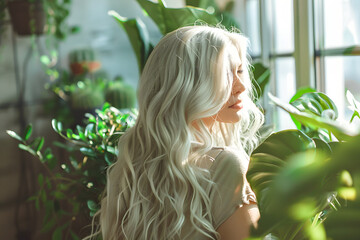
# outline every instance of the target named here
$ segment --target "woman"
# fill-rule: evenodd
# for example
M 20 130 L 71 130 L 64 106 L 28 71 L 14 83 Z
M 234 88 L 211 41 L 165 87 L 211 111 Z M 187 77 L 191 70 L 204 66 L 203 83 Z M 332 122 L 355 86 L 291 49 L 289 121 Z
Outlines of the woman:
M 100 227 L 98 232 L 102 234 L 104 240 L 134 239 L 220 239 L 224 240 L 241 239 L 249 235 L 250 225 L 255 225 L 259 215 L 255 197 L 245 177 L 249 159 L 248 153 L 256 146 L 256 132 L 263 122 L 263 116 L 252 101 L 252 87 L 248 72 L 247 50 L 247 39 L 237 33 L 231 33 L 221 29 L 205 26 L 193 26 L 181 28 L 166 35 L 153 50 L 142 73 L 138 91 L 139 116 L 136 123 L 120 140 L 118 161 L 109 168 L 107 187 L 98 215 L 100 219 Z

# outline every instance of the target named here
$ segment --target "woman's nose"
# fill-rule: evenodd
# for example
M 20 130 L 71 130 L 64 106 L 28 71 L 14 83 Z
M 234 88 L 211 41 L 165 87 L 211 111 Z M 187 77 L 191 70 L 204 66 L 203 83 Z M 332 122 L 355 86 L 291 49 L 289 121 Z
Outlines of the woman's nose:
M 240 94 L 245 91 L 245 87 L 240 78 L 240 77 L 235 75 L 234 77 L 233 86 L 232 93 L 233 95 L 238 94 Z

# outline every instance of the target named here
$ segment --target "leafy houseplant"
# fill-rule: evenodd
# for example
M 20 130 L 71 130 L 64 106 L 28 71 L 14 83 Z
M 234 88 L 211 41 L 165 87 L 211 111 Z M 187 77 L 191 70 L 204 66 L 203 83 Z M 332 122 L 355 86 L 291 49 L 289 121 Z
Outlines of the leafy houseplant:
M 300 130 L 287 130 L 275 133 L 263 142 L 252 154 L 248 174 L 248 179 L 257 195 L 261 216 L 258 229 L 253 232 L 254 239 L 259 239 L 271 233 L 272 239 L 309 239 L 324 240 L 329 238 L 334 239 L 357 239 L 360 234 L 358 227 L 360 223 L 360 165 L 355 156 L 359 154 L 360 137 L 359 132 L 335 121 L 337 114 L 336 106 L 325 94 L 300 90 L 292 100 L 290 104 L 281 103 L 276 97 L 271 97 L 276 104 L 291 114 Z M 356 117 L 359 112 L 358 102 L 348 93 Z M 332 141 L 334 137 L 339 141 Z
M 278 99 L 271 97 L 276 104 L 290 113 L 300 124 L 309 127 L 302 130 L 286 130 L 271 134 L 252 154 L 247 177 L 257 195 L 261 216 L 258 228 L 252 232 L 251 239 L 261 240 L 266 235 L 272 239 L 311 239 L 315 240 L 338 239 L 358 239 L 360 218 L 360 165 L 358 161 L 360 138 L 359 131 L 355 131 L 323 115 L 316 114 L 335 109 L 335 105 L 328 105 L 333 102 L 323 94 L 316 93 L 300 95 L 293 105 L 281 103 Z M 64 129 L 61 123 L 53 119 L 53 129 L 66 140 L 66 143 L 54 143 L 70 152 L 69 159 L 57 160 L 49 148 L 43 151 L 44 139 L 38 137 L 30 142 L 31 128 L 30 126 L 22 137 L 11 131 L 7 131 L 10 135 L 20 141 L 19 147 L 29 152 L 40 160 L 47 172 L 38 176 L 40 189 L 37 195 L 31 198 L 39 210 L 40 206 L 46 209 L 43 231 L 53 230 L 53 236 L 69 236 L 73 239 L 79 239 L 76 224 L 84 213 L 93 214 L 98 208 L 98 202 L 106 180 L 105 169 L 115 160 L 117 153 L 116 145 L 123 132 L 135 123 L 136 113 L 122 113 L 106 104 L 95 116 L 87 113 L 88 121 L 85 127 L 78 126 L 76 130 Z M 339 141 L 322 140 L 319 136 L 311 138 L 306 134 L 313 133 L 315 129 L 326 131 Z M 359 114 L 360 103 L 348 94 L 356 118 Z M 296 106 L 301 102 L 310 108 L 299 110 Z M 55 165 L 61 165 L 61 173 L 53 173 Z M 76 152 L 81 153 L 82 158 L 76 158 L 71 154 Z M 89 217 L 84 220 L 90 224 Z
M 82 126 L 84 117 L 88 113 L 95 114 L 95 110 L 100 108 L 106 102 L 119 109 L 130 109 L 135 107 L 136 99 L 135 90 L 129 85 L 124 82 L 120 76 L 112 80 L 96 76 L 99 74 L 92 74 L 87 77 L 84 72 L 82 75 L 72 75 L 65 71 L 61 74 L 61 78 L 56 81 L 47 88 L 55 94 L 55 98 L 52 102 L 48 104 L 47 108 L 52 111 L 55 109 L 55 113 L 56 119 L 60 120 L 66 127 L 74 127 L 78 124 Z
M 134 125 L 137 112 L 121 112 L 106 103 L 101 110 L 97 110 L 96 115 L 87 114 L 87 123 L 85 127 L 78 126 L 74 132 L 72 129 L 64 129 L 62 123 L 55 120 L 52 123 L 53 129 L 67 142 L 53 142 L 58 147 L 64 148 L 70 155 L 67 159 L 57 159 L 52 152 L 51 148 L 44 149 L 44 137 L 38 137 L 32 140 L 31 139 L 32 126 L 28 126 L 23 136 L 20 136 L 12 131 L 8 131 L 9 135 L 20 141 L 19 148 L 28 152 L 39 159 L 44 169 L 44 174 L 40 173 L 38 177 L 39 192 L 29 199 L 35 202 L 34 203 L 37 209 L 45 209 L 46 213 L 41 224 L 42 228 L 42 232 L 47 232 L 52 231 L 52 239 L 79 239 L 89 233 L 79 230 L 91 222 L 90 217 L 97 209 L 100 196 L 105 186 L 106 178 L 105 172 L 107 167 L 114 162 L 118 153 L 116 148 L 118 140 L 125 130 Z M 59 166 L 61 167 L 60 172 L 55 169 Z M 80 154 L 81 158 L 77 158 Z
M 113 106 L 119 109 L 129 108 L 133 108 L 135 107 L 136 99 L 136 94 L 133 88 L 129 85 L 125 83 L 121 77 L 117 77 L 114 81 L 108 83 L 107 90 L 106 88 L 105 95 L 105 100 L 111 104 Z
M 100 61 L 96 61 L 95 54 L 95 52 L 91 49 L 80 49 L 76 50 L 73 50 L 69 55 L 70 68 L 73 74 L 75 75 L 79 75 L 83 74 L 87 72 L 89 73 L 93 73 L 100 69 L 101 65 Z

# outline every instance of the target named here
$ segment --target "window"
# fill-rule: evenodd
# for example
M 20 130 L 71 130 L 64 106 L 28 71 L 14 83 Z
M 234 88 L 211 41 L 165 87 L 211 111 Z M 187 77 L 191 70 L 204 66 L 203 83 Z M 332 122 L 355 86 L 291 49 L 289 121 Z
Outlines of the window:
M 261 59 L 265 64 L 270 66 L 273 74 L 268 91 L 276 95 L 282 100 L 288 102 L 299 87 L 310 86 L 329 95 L 338 106 L 340 118 L 349 121 L 351 112 L 346 109 L 348 104 L 345 97 L 346 90 L 350 89 L 356 98 L 360 100 L 360 16 L 357 12 L 360 7 L 360 0 L 245 0 L 246 12 L 246 26 L 244 30 L 252 43 L 252 55 L 254 61 Z M 265 93 L 264 107 L 271 113 L 267 113 L 267 119 L 275 123 L 278 130 L 294 127 L 288 115 L 281 110 L 267 106 L 268 102 Z
M 360 40 L 360 16 L 357 11 L 360 7 L 360 1 L 356 0 L 315 0 L 315 26 L 317 30 L 315 35 L 316 43 L 316 60 L 318 73 L 317 76 L 320 90 L 324 91 L 334 100 L 338 107 L 340 117 L 348 122 L 352 114 L 346 107 L 348 104 L 344 94 L 348 88 L 354 94 L 355 98 L 360 99 L 360 56 L 359 52 Z M 350 54 L 350 49 L 354 50 Z

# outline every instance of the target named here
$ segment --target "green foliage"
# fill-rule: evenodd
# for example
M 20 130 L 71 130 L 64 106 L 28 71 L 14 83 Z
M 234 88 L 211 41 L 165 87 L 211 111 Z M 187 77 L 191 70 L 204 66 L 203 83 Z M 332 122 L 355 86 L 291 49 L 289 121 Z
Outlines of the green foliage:
M 113 106 L 119 109 L 129 108 L 133 108 L 135 107 L 136 99 L 136 94 L 134 89 L 130 85 L 125 83 L 122 79 L 123 78 L 118 78 L 114 81 L 109 83 L 109 85 L 106 90 L 105 95 L 105 100 L 111 104 Z
M 38 159 L 45 170 L 45 174 L 40 173 L 38 176 L 38 182 L 39 190 L 36 195 L 32 196 L 28 201 L 33 201 L 37 209 L 45 209 L 45 215 L 42 221 L 42 232 L 53 232 L 52 239 L 70 239 L 81 239 L 74 231 L 74 227 L 79 219 L 87 215 L 87 222 L 90 222 L 90 218 L 98 209 L 98 203 L 105 185 L 106 179 L 106 168 L 115 161 L 118 153 L 117 148 L 117 142 L 124 132 L 135 123 L 136 113 L 131 112 L 123 113 L 107 104 L 105 104 L 102 110 L 98 110 L 96 115 L 87 114 L 87 125 L 83 127 L 77 126 L 76 130 L 66 129 L 63 127 L 62 123 L 55 120 L 52 121 L 52 127 L 61 137 L 65 139 L 65 142 L 56 142 L 53 144 L 64 149 L 69 153 L 69 159 L 57 159 L 50 148 L 44 149 L 44 138 L 40 137 L 30 140 L 32 129 L 31 125 L 28 126 L 23 134 L 19 135 L 12 131 L 7 131 L 8 134 L 19 142 L 19 148 L 30 153 Z
M 205 24 L 215 26 L 220 24 L 230 30 L 239 29 L 238 25 L 230 13 L 233 7 L 234 2 L 232 0 L 228 3 L 223 11 L 221 11 L 214 0 L 192 0 L 186 2 L 188 6 L 181 8 L 166 8 L 162 0 L 157 3 L 147 0 L 137 0 L 145 13 L 152 19 L 159 29 L 162 35 L 164 35 L 174 30 L 184 26 L 192 26 L 198 24 Z M 148 30 L 140 18 L 132 19 L 128 19 L 119 15 L 119 14 L 114 11 L 110 11 L 109 13 L 122 27 L 125 31 L 129 39 L 137 59 L 139 71 L 141 73 L 150 54 L 153 49 L 153 45 L 150 43 Z M 270 69 L 259 63 L 254 63 L 252 70 L 252 74 L 254 77 L 254 83 L 258 98 L 261 97 L 264 92 L 264 87 L 268 84 L 270 77 Z
M 338 140 L 342 141 L 350 139 L 357 134 L 357 131 L 350 127 L 351 126 L 346 126 L 340 123 L 328 118 L 323 117 L 307 111 L 301 112 L 300 110 L 289 104 L 281 102 L 280 100 L 273 95 L 269 94 L 270 99 L 279 107 L 291 114 L 295 119 L 303 124 L 314 129 L 324 129 L 328 131 L 335 136 Z
M 54 36 L 58 40 L 62 41 L 66 39 L 69 33 L 70 34 L 76 33 L 80 31 L 80 27 L 75 25 L 73 26 L 69 26 L 66 21 L 70 14 L 71 4 L 71 0 L 46 0 L 43 1 L 46 11 L 47 18 L 46 19 L 48 26 L 48 34 Z
M 156 24 L 163 35 L 164 35 L 180 27 L 192 25 L 197 22 L 204 22 L 210 25 L 217 25 L 218 21 L 215 16 L 207 12 L 206 10 L 189 6 L 182 8 L 175 8 L 177 9 L 170 8 L 166 8 L 162 0 L 157 3 L 152 2 L 147 0 L 137 0 L 137 1 L 143 9 L 152 19 Z
M 128 37 L 136 56 L 140 73 L 141 73 L 145 65 L 146 61 L 150 54 L 153 48 L 152 44 L 150 42 L 149 35 L 145 25 L 140 18 L 132 19 L 128 19 L 119 15 L 119 14 L 114 11 L 110 11 L 109 14 L 117 20 L 117 21 L 123 28 L 127 34 Z
M 247 177 L 257 195 L 261 216 L 258 227 L 251 236 L 261 238 L 269 234 L 276 239 L 309 239 L 324 240 L 329 238 L 334 239 L 358 239 L 359 233 L 358 227 L 360 223 L 360 165 L 355 156 L 359 156 L 360 133 L 336 121 L 337 115 L 336 105 L 323 93 L 304 93 L 304 89 L 302 94 L 297 94 L 290 103 L 294 105 L 283 103 L 272 95 L 270 97 L 274 103 L 288 112 L 303 126 L 308 126 L 317 131 L 327 131 L 334 134 L 341 142 L 330 142 L 330 138 L 322 140 L 316 136 L 309 136 L 310 131 L 306 132 L 298 130 L 288 130 L 275 133 L 265 140 L 252 154 Z M 330 118 L 323 113 L 329 109 L 333 110 L 333 117 Z
M 315 115 L 319 117 L 321 116 L 328 119 L 336 120 L 338 116 L 338 112 L 337 108 L 334 103 L 329 97 L 322 93 L 316 92 L 307 92 L 313 89 L 300 89 L 290 101 L 290 104 L 299 110 L 299 111 L 309 113 Z M 326 141 L 331 141 L 331 136 L 328 131 L 324 131 L 323 129 L 315 128 L 310 125 L 305 124 L 301 124 L 295 117 L 292 117 L 293 121 L 300 131 L 301 130 L 311 137 L 315 137 L 320 138 Z
M 200 8 L 205 9 L 216 17 L 219 22 L 229 30 L 232 30 L 233 28 L 240 29 L 240 27 L 233 16 L 232 16 L 231 12 L 233 9 L 234 5 L 234 1 L 229 1 L 224 8 L 225 9 L 220 9 L 217 4 L 215 0 L 187 0 L 186 3 L 188 5 Z
M 82 49 L 74 50 L 69 53 L 69 62 L 71 63 L 78 62 L 91 61 L 95 61 L 95 53 L 93 49 L 89 48 L 90 49 Z
M 107 101 L 109 101 L 111 105 L 120 108 L 131 108 L 135 107 L 136 99 L 136 95 L 134 89 L 124 82 L 118 83 L 119 79 L 110 80 L 105 77 L 96 77 L 101 75 L 99 74 L 92 74 L 88 77 L 85 75 L 73 75 L 66 71 L 63 71 L 60 78 L 52 84 L 47 86 L 48 89 L 55 94 L 55 99 L 47 103 L 46 108 L 50 111 L 54 112 L 55 118 L 68 127 L 74 127 L 75 124 L 82 124 L 85 112 L 95 113 L 95 109 L 100 107 Z
M 104 83 L 97 84 L 89 80 L 85 81 L 81 81 L 77 83 L 76 87 L 73 91 L 71 95 L 71 106 L 75 109 L 83 109 L 88 110 L 94 108 L 100 107 L 105 101 L 104 90 L 102 86 Z

